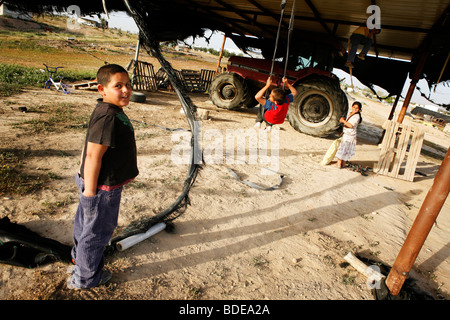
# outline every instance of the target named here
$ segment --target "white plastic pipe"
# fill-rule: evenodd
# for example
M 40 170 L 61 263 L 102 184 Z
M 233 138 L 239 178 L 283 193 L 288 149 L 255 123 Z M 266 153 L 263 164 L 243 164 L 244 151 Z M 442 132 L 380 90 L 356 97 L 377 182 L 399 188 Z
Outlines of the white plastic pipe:
M 116 247 L 119 251 L 123 251 L 140 242 L 148 238 L 165 229 L 166 225 L 166 224 L 161 222 L 156 224 L 149 229 L 144 233 L 137 234 L 124 239 L 118 242 L 117 241 Z

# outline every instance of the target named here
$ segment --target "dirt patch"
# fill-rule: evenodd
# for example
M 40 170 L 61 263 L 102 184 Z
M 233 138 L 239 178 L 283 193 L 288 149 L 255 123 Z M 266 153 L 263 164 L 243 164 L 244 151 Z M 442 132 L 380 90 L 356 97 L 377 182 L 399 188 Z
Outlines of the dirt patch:
M 0 299 L 301 299 L 373 299 L 367 287 L 365 277 L 343 262 L 347 252 L 351 251 L 392 265 L 439 167 L 441 161 L 421 155 L 418 168 L 424 175 L 417 174 L 414 183 L 372 174 L 365 176 L 353 171 L 318 165 L 332 140 L 302 135 L 285 123 L 277 130 L 279 145 L 276 171 L 285 175 L 281 187 L 272 191 L 257 190 L 239 182 L 230 175 L 227 168 L 233 169 L 242 179 L 268 186 L 277 184 L 278 175 L 264 175 L 260 168 L 273 168 L 272 164 L 258 153 L 258 163 L 252 163 L 248 153 L 241 161 L 230 161 L 224 146 L 217 159 L 203 166 L 190 193 L 190 204 L 185 213 L 175 220 L 175 233 L 161 232 L 143 243 L 107 258 L 107 266 L 114 274 L 110 285 L 85 291 L 69 291 L 65 287 L 67 265 L 56 263 L 31 270 L 1 264 Z M 83 128 L 69 125 L 51 132 L 33 132 L 25 120 L 45 118 L 48 104 L 61 104 L 79 114 L 90 114 L 97 96 L 96 91 L 80 90 L 67 95 L 42 89 L 29 89 L 20 94 L 0 100 L 1 110 L 0 130 L 1 150 L 21 151 L 26 156 L 22 159 L 24 168 L 30 172 L 52 173 L 60 179 L 49 179 L 42 190 L 25 196 L 5 196 L 0 201 L 0 217 L 6 216 L 38 233 L 70 245 L 73 220 L 78 200 L 74 180 L 85 132 Z M 135 182 L 124 190 L 117 233 L 134 220 L 160 212 L 172 203 L 180 192 L 187 173 L 188 164 L 177 164 L 175 160 L 181 153 L 175 153 L 186 131 L 170 132 L 159 127 L 190 129 L 174 92 L 147 93 L 146 103 L 132 103 L 125 109 L 135 126 L 140 174 Z M 412 275 L 421 285 L 437 297 L 447 297 L 449 290 L 448 246 L 446 240 L 449 227 L 449 206 L 447 201 L 416 262 Z M 193 94 L 192 99 L 198 107 L 209 110 L 209 119 L 202 122 L 203 147 L 215 154 L 207 135 L 216 132 L 215 140 L 225 146 L 227 134 L 237 135 L 244 130 L 254 131 L 260 142 L 265 141 L 270 155 L 269 139 L 266 133 L 253 128 L 256 109 L 232 111 L 217 109 L 204 94 Z M 375 102 L 365 102 L 359 141 L 353 163 L 365 165 L 376 163 L 379 152 L 376 142 L 381 119 L 380 110 L 389 113 L 389 108 Z M 450 138 L 441 132 L 433 131 L 447 145 Z M 65 205 L 48 210 L 48 204 L 65 201 Z M 19 112 L 18 106 L 24 106 L 36 112 Z

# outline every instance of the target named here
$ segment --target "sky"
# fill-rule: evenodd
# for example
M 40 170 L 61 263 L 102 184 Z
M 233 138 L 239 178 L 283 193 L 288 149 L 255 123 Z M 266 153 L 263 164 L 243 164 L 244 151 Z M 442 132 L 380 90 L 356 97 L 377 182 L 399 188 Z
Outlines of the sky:
M 133 19 L 125 12 L 109 12 L 110 19 L 108 21 L 110 28 L 119 28 L 122 30 L 137 33 L 138 29 Z M 213 34 L 208 45 L 204 38 L 191 39 L 192 37 L 185 39 L 185 43 L 194 46 L 212 48 L 216 50 L 220 50 L 223 42 L 224 33 L 216 31 Z M 430 89 L 433 91 L 430 98 L 438 103 L 450 103 L 450 88 L 443 85 L 444 84 L 439 84 L 434 93 L 434 88 Z M 412 97 L 411 102 L 426 105 L 433 105 L 432 103 L 421 96 L 420 92 L 416 89 Z M 345 82 L 350 85 L 350 75 L 345 71 L 338 69 L 334 69 L 333 71 L 340 79 L 345 78 Z M 239 52 L 238 48 L 231 39 L 227 38 L 225 44 L 225 49 L 230 52 Z M 425 94 L 429 94 L 430 90 L 426 81 L 424 80 L 420 80 L 417 85 Z M 405 97 L 410 85 L 410 79 L 407 77 L 402 93 L 402 97 Z M 356 78 L 353 78 L 353 83 L 355 87 L 364 88 L 364 85 L 359 82 Z M 210 30 L 205 34 L 208 38 L 211 34 Z M 106 14 L 102 14 L 102 17 L 106 18 Z
M 114 28 L 120 28 L 121 30 L 136 33 L 139 31 L 137 26 L 133 19 L 125 12 L 118 12 L 117 11 L 109 13 L 110 18 L 108 22 L 109 27 Z M 205 38 L 200 38 L 194 39 L 191 37 L 185 40 L 186 44 L 193 45 L 199 47 L 204 47 L 213 48 L 219 51 L 222 45 L 224 33 L 216 31 L 210 40 L 209 45 Z M 226 38 L 225 49 L 231 52 L 240 50 L 239 49 L 230 38 Z M 209 30 L 205 33 L 205 37 L 210 37 L 213 32 Z M 101 14 L 102 18 L 106 18 L 106 14 Z

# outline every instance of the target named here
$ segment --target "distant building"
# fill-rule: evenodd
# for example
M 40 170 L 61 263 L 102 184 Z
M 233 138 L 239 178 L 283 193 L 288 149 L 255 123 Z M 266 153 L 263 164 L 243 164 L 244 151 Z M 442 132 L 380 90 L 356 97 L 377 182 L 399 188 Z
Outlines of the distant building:
M 18 19 L 24 20 L 31 21 L 33 17 L 33 14 L 29 12 L 19 12 L 11 10 L 7 8 L 6 4 L 2 4 L 1 6 L 0 4 L 0 16 L 4 16 L 13 18 Z
M 181 43 L 178 43 L 176 47 L 175 48 L 176 51 L 189 52 L 190 50 L 189 46 L 186 45 Z
M 79 17 L 77 20 L 78 23 L 95 27 L 100 28 L 102 28 L 102 22 L 105 29 L 108 28 L 108 22 L 105 20 L 101 22 L 98 22 L 94 20 L 83 17 Z
M 433 111 L 429 109 L 420 107 L 415 107 L 411 112 L 411 113 L 415 118 L 419 118 L 433 123 L 437 125 L 439 125 L 445 127 L 447 123 L 450 123 L 450 116 L 449 116 L 445 114 Z

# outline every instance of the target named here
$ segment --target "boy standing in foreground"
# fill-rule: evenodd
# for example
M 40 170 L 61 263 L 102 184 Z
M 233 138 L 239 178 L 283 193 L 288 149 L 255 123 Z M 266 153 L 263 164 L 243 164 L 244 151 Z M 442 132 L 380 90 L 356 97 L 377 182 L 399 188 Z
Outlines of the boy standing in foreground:
M 123 110 L 129 103 L 132 91 L 131 83 L 127 71 L 119 65 L 111 64 L 100 67 L 97 73 L 98 90 L 102 97 L 98 102 L 90 118 L 84 148 L 82 154 L 80 170 L 77 174 L 75 179 L 79 190 L 79 205 L 75 217 L 73 233 L 74 246 L 72 250 L 72 256 L 75 266 L 67 282 L 68 289 L 85 289 L 104 284 L 111 279 L 111 273 L 103 269 L 104 263 L 104 249 L 110 240 L 117 223 L 122 190 L 123 186 L 132 180 L 138 175 L 136 146 L 133 127 Z
M 271 76 L 267 80 L 266 84 L 255 96 L 255 98 L 261 105 L 256 121 L 255 127 L 260 128 L 262 121 L 265 121 L 267 125 L 265 131 L 271 131 L 272 125 L 277 124 L 282 124 L 285 120 L 288 111 L 289 105 L 297 94 L 297 90 L 291 85 L 290 85 L 284 76 L 282 80 L 284 84 L 291 92 L 290 94 L 286 94 L 286 92 L 281 88 L 276 88 L 272 90 L 267 101 L 262 95 L 269 89 L 272 84 Z

